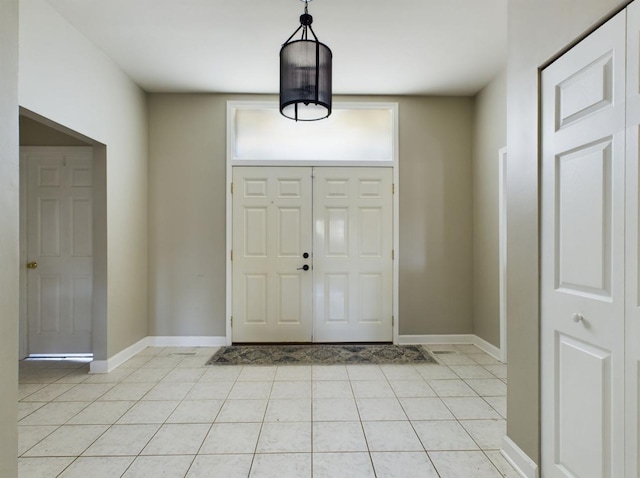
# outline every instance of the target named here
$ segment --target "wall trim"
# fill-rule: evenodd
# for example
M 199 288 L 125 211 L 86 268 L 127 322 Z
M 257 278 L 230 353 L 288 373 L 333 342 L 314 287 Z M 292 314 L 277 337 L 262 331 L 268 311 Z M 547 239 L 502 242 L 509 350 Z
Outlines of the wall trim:
M 226 337 L 208 336 L 148 336 L 119 352 L 112 357 L 106 360 L 95 360 L 90 363 L 90 373 L 107 373 L 111 372 L 128 360 L 149 346 L 158 347 L 213 347 L 226 345 Z
M 503 362 L 501 350 L 475 334 L 455 334 L 453 335 L 402 335 L 398 337 L 398 344 L 403 345 L 413 344 L 434 345 L 438 344 L 451 345 L 464 345 L 469 344 L 474 345 L 497 360 Z
M 90 363 L 90 373 L 108 373 L 114 370 L 128 360 L 146 348 L 148 343 L 148 337 L 146 337 L 119 352 L 107 360 L 95 360 Z
M 504 457 L 522 478 L 538 478 L 539 472 L 537 464 L 516 444 L 506 435 L 503 440 L 503 447 L 502 445 L 501 453 Z
M 148 336 L 148 346 L 163 347 L 210 347 L 223 346 L 227 345 L 226 337 L 222 336 Z

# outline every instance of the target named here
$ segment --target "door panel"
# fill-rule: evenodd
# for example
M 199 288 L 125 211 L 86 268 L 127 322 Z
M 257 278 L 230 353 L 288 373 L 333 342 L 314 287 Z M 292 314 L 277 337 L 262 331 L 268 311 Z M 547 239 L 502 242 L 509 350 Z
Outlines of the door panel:
M 542 475 L 546 477 L 623 477 L 624 442 L 624 279 L 619 271 L 624 270 L 624 153 L 625 17 L 623 12 L 595 32 L 542 72 L 541 291 L 541 337 Z
M 393 246 L 392 223 L 392 170 L 383 168 L 314 168 L 314 284 L 315 289 L 314 340 L 318 342 L 392 341 L 392 250 Z
M 28 349 L 31 354 L 91 353 L 93 246 L 92 161 L 90 148 L 48 148 L 42 151 L 32 150 L 22 155 L 27 164 L 27 255 L 29 261 L 37 263 L 37 268 L 28 270 L 27 281 Z
M 311 168 L 298 168 L 236 167 L 233 171 L 234 192 L 233 205 L 233 342 L 310 342 L 312 338 L 312 271 L 297 270 L 305 264 L 311 266 L 311 259 L 303 259 L 303 253 L 312 253 Z

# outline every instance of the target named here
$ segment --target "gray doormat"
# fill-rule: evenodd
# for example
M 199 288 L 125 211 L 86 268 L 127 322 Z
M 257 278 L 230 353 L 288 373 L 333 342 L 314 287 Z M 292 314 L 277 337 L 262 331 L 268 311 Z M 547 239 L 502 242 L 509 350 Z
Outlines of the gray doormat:
M 366 344 L 305 344 L 301 345 L 237 345 L 221 347 L 206 364 L 209 365 L 301 365 L 320 364 L 324 365 L 345 364 L 428 364 L 437 362 L 422 346 L 416 345 Z

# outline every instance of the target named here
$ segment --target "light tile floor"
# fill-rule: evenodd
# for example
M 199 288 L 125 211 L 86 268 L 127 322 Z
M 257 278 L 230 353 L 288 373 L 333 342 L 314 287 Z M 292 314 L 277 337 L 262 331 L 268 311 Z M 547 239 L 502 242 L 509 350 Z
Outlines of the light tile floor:
M 203 366 L 215 348 L 148 348 L 109 374 L 89 375 L 87 362 L 30 360 L 20 362 L 19 421 L 19 478 L 88 477 L 95 478 L 134 477 L 197 478 L 202 477 L 353 478 L 376 477 L 467 478 L 518 477 L 499 452 L 505 430 L 507 367 L 473 346 L 430 346 L 440 365 L 259 366 Z

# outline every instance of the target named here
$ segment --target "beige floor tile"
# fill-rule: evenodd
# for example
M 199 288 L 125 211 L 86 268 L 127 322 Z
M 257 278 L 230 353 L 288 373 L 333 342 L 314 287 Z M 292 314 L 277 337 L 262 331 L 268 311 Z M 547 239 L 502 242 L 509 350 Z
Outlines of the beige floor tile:
M 56 478 L 67 466 L 73 462 L 74 458 L 72 457 L 48 457 L 44 458 L 18 458 L 18 473 L 20 478 Z
M 177 368 L 169 372 L 162 380 L 162 382 L 185 383 L 197 383 L 204 374 L 206 370 L 203 368 L 184 368 L 180 367 L 182 368 Z
M 85 456 L 134 456 L 138 455 L 151 439 L 161 426 L 159 425 L 115 425 L 111 427 L 86 450 L 83 454 Z
M 436 393 L 427 383 L 424 379 L 420 378 L 419 380 L 388 380 L 395 394 L 399 398 L 412 398 L 431 397 L 435 397 Z
M 399 400 L 406 414 L 410 420 L 449 420 L 454 418 L 454 417 L 445 405 L 440 398 L 401 398 Z
M 506 420 L 461 420 L 460 423 L 472 437 L 481 449 L 486 450 L 497 450 L 501 449 L 504 437 L 506 433 Z
M 478 450 L 478 446 L 465 429 L 461 426 L 459 422 L 454 420 L 448 421 L 416 421 L 412 422 L 414 428 L 424 447 L 428 451 L 451 450 Z
M 425 451 L 409 421 L 390 422 L 362 422 L 368 446 L 370 451 Z
M 46 405 L 46 402 L 18 402 L 18 412 L 17 417 L 18 421 L 19 421 Z
M 48 403 L 26 417 L 19 422 L 20 425 L 62 425 L 88 406 L 91 402 L 53 402 Z
M 54 383 L 45 386 L 36 392 L 24 398 L 22 401 L 27 402 L 48 402 L 52 401 L 75 386 L 74 384 L 62 384 Z
M 118 401 L 135 401 L 139 400 L 150 390 L 154 387 L 154 383 L 119 383 L 112 388 L 99 398 L 99 401 L 109 401 L 113 400 Z
M 338 380 L 340 381 L 349 380 L 349 376 L 347 372 L 346 366 L 342 365 L 313 365 L 312 368 L 312 380 L 317 381 L 323 381 L 327 380 L 334 381 Z
M 375 475 L 369 454 L 367 453 L 313 453 L 313 478 L 333 478 L 341 476 L 346 476 L 362 478 L 375 478 Z
M 310 398 L 303 398 L 299 399 L 283 399 L 269 400 L 265 416 L 263 421 L 270 422 L 297 422 L 299 421 L 310 422 L 312 418 L 311 415 L 311 404 L 312 402 Z
M 414 367 L 422 377 L 422 378 L 426 380 L 449 379 L 457 379 L 459 378 L 449 367 L 441 365 L 418 365 Z
M 460 420 L 471 419 L 498 419 L 502 417 L 485 401 L 481 398 L 477 397 L 448 397 L 442 399 L 443 401 L 456 418 Z
M 414 365 L 382 365 L 380 368 L 388 380 L 417 380 L 422 378 L 421 376 L 415 368 Z
M 195 384 L 186 397 L 187 400 L 216 399 L 226 399 L 234 384 L 234 382 L 200 382 Z
M 353 398 L 353 394 L 350 382 L 348 381 L 314 381 L 312 384 L 312 398 Z
M 252 367 L 244 367 L 236 380 L 240 381 L 273 381 L 277 370 L 277 366 L 256 366 Z
M 186 478 L 209 478 L 213 477 L 236 478 L 246 478 L 249 474 L 253 459 L 253 455 L 249 454 L 240 455 L 236 454 L 227 454 L 223 455 L 198 455 L 195 459 Z
M 223 405 L 219 414 L 216 420 L 218 422 L 237 422 L 241 423 L 252 422 L 262 422 L 265 415 L 267 400 L 227 400 Z
M 223 400 L 185 400 L 179 404 L 175 410 L 167 420 L 167 423 L 181 423 L 188 424 L 193 423 L 210 424 L 214 422 L 223 404 Z
M 311 452 L 311 424 L 307 422 L 268 422 L 263 423 L 257 446 L 257 453 L 298 453 Z
M 140 456 L 135 459 L 122 478 L 153 478 L 157 477 L 168 478 L 184 478 L 195 457 L 191 455 L 180 455 L 176 456 Z M 217 475 L 208 475 L 212 477 Z
M 232 388 L 228 396 L 229 399 L 237 400 L 242 399 L 267 399 L 269 398 L 273 382 L 269 381 L 250 381 L 248 382 L 236 382 Z
M 31 448 L 56 430 L 59 426 L 18 426 L 18 452 L 19 456 L 23 454 Z
M 133 457 L 80 457 L 73 462 L 60 476 L 60 478 L 111 478 L 121 476 L 129 466 L 134 459 Z
M 441 478 L 467 478 L 471 477 L 494 478 L 499 478 L 501 475 L 482 451 L 440 451 L 438 452 L 430 452 L 429 455 L 433 463 Z
M 312 380 L 312 366 L 296 365 L 294 366 L 278 366 L 276 372 L 275 381 L 308 381 Z
M 317 422 L 313 423 L 313 452 L 364 452 L 368 451 L 367 445 L 361 423 L 359 422 Z
M 498 379 L 467 379 L 466 383 L 472 388 L 481 396 L 506 396 L 507 392 L 507 388 L 505 383 Z
M 161 382 L 156 385 L 146 394 L 141 399 L 147 401 L 166 400 L 183 400 L 193 387 L 194 383 L 167 383 Z
M 94 402 L 80 412 L 68 421 L 67 424 L 101 424 L 110 425 L 115 423 L 137 402 L 133 401 L 110 401 L 106 402 Z
M 489 379 L 496 378 L 482 366 L 478 365 L 451 365 L 450 367 L 452 371 L 462 379 Z
M 103 425 L 71 425 L 60 427 L 46 438 L 25 453 L 25 456 L 79 456 L 97 439 L 106 431 L 108 427 Z
M 181 402 L 177 401 L 141 401 L 136 403 L 132 408 L 119 419 L 118 424 L 159 424 L 164 423 Z
M 385 420 L 390 421 L 406 420 L 408 419 L 398 399 L 394 398 L 367 398 L 363 399 L 356 399 L 356 402 L 360 416 L 362 421 L 376 421 Z
M 314 421 L 359 421 L 360 419 L 355 399 L 351 398 L 345 399 L 314 399 L 313 402 L 312 417 Z
M 199 382 L 235 382 L 239 376 L 243 368 L 242 366 L 213 366 L 208 368 L 201 378 Z
M 210 429 L 210 425 L 200 424 L 164 424 L 141 453 L 143 455 L 178 455 L 197 454 L 207 434 Z
M 261 423 L 214 423 L 206 437 L 199 453 L 202 454 L 223 454 L 228 453 L 232 454 L 243 453 L 253 454 L 255 452 L 257 443 L 261 428 Z
M 386 378 L 381 369 L 379 365 L 347 365 L 347 372 L 351 381 L 362 380 L 385 380 Z
M 372 452 L 371 456 L 374 466 L 376 474 L 376 478 L 439 478 L 437 473 L 430 460 L 425 452 Z
M 371 381 L 363 380 L 361 381 L 355 381 L 351 383 L 354 396 L 357 398 L 390 398 L 396 396 L 389 382 L 385 380 L 377 380 Z
M 122 381 L 125 383 L 157 383 L 169 373 L 171 369 L 165 368 L 140 368 L 133 372 Z
M 283 453 L 275 454 L 256 454 L 251 468 L 250 478 L 310 478 L 312 471 L 312 464 L 311 453 L 297 453 L 293 454 Z
M 429 380 L 428 383 L 438 396 L 443 397 L 464 397 L 466 396 L 477 397 L 478 395 L 463 379 L 454 379 L 452 380 Z
M 274 382 L 270 397 L 272 399 L 284 399 L 305 398 L 310 399 L 312 395 L 311 381 L 281 381 L 279 382 Z

